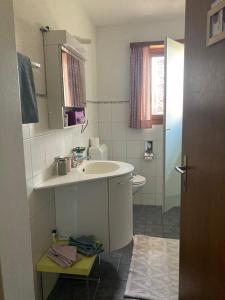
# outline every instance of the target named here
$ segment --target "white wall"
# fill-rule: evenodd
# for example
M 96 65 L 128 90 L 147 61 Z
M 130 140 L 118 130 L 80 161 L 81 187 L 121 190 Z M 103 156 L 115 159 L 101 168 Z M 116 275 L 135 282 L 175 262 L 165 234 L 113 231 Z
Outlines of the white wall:
M 144 23 L 132 24 L 117 26 L 103 27 L 97 29 L 97 49 L 98 99 L 101 103 L 99 105 L 99 132 L 101 141 L 107 144 L 110 148 L 110 158 L 127 161 L 133 164 L 136 168 L 136 172 L 146 176 L 147 183 L 140 193 L 135 196 L 134 201 L 137 204 L 143 204 L 162 205 L 163 159 L 162 161 L 163 147 L 163 126 L 153 126 L 153 128 L 148 130 L 140 130 L 128 128 L 128 104 L 130 92 L 129 86 L 130 74 L 130 50 L 129 46 L 130 42 L 151 41 L 158 41 L 162 40 L 167 36 L 178 39 L 184 37 L 184 19 L 175 19 L 157 22 L 155 21 Z M 155 160 L 151 162 L 147 162 L 143 160 L 144 144 L 144 140 L 153 140 L 153 146 L 155 154 Z M 118 101 L 124 101 L 124 103 L 115 103 Z
M 0 178 L 0 257 L 3 285 L 5 300 L 34 300 L 34 291 L 32 261 L 31 245 L 31 241 L 26 190 L 25 171 L 23 153 L 23 149 L 21 121 L 17 67 L 15 38 L 12 0 L 2 0 L 0 3 L 0 36 L 1 40 L 0 55 L 0 88 L 1 92 L 0 99 L 0 158 L 1 156 Z
M 88 103 L 87 111 L 87 117 L 89 121 L 89 126 L 82 136 L 80 132 L 81 128 L 61 130 L 50 130 L 48 122 L 47 99 L 39 98 L 38 103 L 40 122 L 37 124 L 23 125 L 23 130 L 24 150 L 26 169 L 27 193 L 28 197 L 30 222 L 32 238 L 32 248 L 34 269 L 37 262 L 41 256 L 47 249 L 50 243 L 50 232 L 55 226 L 55 217 L 54 194 L 53 190 L 34 192 L 33 186 L 54 172 L 54 157 L 61 155 L 69 155 L 73 147 L 81 145 L 87 146 L 89 137 L 98 135 L 98 114 L 97 105 L 92 103 Z M 41 63 L 41 70 L 34 70 L 35 82 L 37 93 L 45 93 L 44 60 L 42 42 L 42 36 L 39 27 L 48 25 L 53 29 L 67 29 L 69 34 L 91 39 L 92 43 L 89 48 L 89 57 L 86 65 L 87 95 L 87 99 L 92 102 L 96 97 L 96 63 L 95 30 L 82 8 L 78 0 L 69 0 L 65 2 L 58 0 L 16 0 L 14 3 L 16 42 L 17 50 L 18 51 L 30 57 L 32 61 Z M 39 281 L 35 279 L 36 285 L 36 298 L 40 297 L 40 290 Z M 52 288 L 49 280 L 49 288 Z

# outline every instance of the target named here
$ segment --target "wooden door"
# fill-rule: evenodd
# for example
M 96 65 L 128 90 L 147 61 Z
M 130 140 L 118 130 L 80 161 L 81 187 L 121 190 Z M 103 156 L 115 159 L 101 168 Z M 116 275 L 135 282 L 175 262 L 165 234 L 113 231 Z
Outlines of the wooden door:
M 184 91 L 183 138 L 183 154 L 187 155 L 188 160 L 187 181 L 187 191 L 182 193 L 181 214 L 181 239 L 180 262 L 180 300 L 225 300 L 225 294 L 225 40 L 210 47 L 206 48 L 206 21 L 207 13 L 213 1 L 209 0 L 187 0 L 186 9 L 185 61 Z

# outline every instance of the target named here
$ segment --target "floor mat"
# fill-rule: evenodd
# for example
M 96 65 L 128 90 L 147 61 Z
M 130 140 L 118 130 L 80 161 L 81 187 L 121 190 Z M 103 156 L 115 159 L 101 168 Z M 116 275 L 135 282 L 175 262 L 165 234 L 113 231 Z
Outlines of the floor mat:
M 131 264 L 125 293 L 125 297 L 152 300 L 178 300 L 179 265 L 179 240 L 158 238 L 141 235 L 134 235 L 134 246 Z

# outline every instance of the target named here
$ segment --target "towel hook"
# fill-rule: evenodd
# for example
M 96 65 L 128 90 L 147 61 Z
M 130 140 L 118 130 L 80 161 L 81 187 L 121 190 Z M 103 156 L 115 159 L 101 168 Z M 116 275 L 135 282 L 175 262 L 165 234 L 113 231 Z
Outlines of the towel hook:
M 82 125 L 81 132 L 82 135 L 86 129 L 88 125 L 88 118 L 86 121 L 86 124 Z

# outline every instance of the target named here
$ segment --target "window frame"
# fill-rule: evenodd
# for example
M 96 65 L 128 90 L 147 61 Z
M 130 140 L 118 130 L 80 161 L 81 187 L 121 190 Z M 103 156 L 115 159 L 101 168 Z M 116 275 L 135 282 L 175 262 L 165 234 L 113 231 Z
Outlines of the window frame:
M 149 55 L 150 67 L 150 71 L 152 70 L 151 59 L 153 57 L 155 57 L 164 56 L 165 59 L 165 50 L 164 47 L 160 48 L 156 49 L 158 48 L 151 49 L 151 47 L 152 45 L 157 46 L 157 45 L 162 46 L 165 44 L 163 43 L 155 43 L 150 45 L 149 46 Z M 152 110 L 151 112 L 152 122 L 153 125 L 159 125 L 163 124 L 164 118 L 164 111 L 162 115 L 160 115 L 152 114 Z M 152 94 L 150 91 L 150 98 L 151 110 L 152 108 Z M 150 77 L 150 86 L 152 86 L 152 77 Z M 165 104 L 165 96 L 164 97 L 164 106 Z M 165 73 L 164 75 L 164 81 L 165 83 Z M 164 88 L 165 88 L 165 84 L 164 83 Z M 164 94 L 165 95 L 165 91 Z

